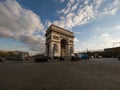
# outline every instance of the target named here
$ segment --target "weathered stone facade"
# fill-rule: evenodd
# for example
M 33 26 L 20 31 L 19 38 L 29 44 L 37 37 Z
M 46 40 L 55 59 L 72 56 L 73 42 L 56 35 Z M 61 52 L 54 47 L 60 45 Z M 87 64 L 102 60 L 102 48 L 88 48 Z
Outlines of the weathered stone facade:
M 74 54 L 74 37 L 73 33 L 69 31 L 57 26 L 52 24 L 48 29 L 46 32 L 45 37 L 46 35 L 46 55 L 51 57 L 55 56 L 53 57 L 68 56 L 73 56 Z

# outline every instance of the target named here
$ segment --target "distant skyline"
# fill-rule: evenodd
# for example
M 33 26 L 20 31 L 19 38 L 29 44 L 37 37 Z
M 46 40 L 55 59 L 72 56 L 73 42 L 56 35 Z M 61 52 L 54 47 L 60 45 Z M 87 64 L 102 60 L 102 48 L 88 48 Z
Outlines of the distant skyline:
M 64 28 L 73 32 L 75 37 L 74 41 L 75 51 L 76 52 L 80 51 L 93 50 L 98 50 L 106 48 L 116 47 L 120 46 L 120 0 L 0 0 L 0 50 L 12 50 L 27 51 L 31 53 L 31 54 L 44 53 L 45 49 L 45 37 L 44 35 L 48 27 L 52 24 L 54 24 L 60 27 Z

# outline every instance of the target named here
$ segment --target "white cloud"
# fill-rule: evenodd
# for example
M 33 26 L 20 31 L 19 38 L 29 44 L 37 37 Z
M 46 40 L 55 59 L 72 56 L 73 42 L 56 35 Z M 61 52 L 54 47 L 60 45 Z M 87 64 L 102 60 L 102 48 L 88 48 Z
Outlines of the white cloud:
M 79 3 L 75 3 L 71 8 L 71 11 L 75 11 L 78 7 Z
M 60 14 L 64 15 L 60 17 L 63 17 L 58 20 L 51 22 L 57 25 L 62 26 L 62 27 L 67 29 L 71 29 L 76 26 L 79 25 L 80 25 L 90 22 L 91 20 L 95 20 L 98 17 L 105 15 L 110 15 L 108 14 L 114 15 L 119 9 L 120 11 L 120 4 L 119 0 L 110 1 L 108 2 L 105 0 L 93 0 L 92 2 L 89 0 L 69 0 L 65 8 L 62 9 L 58 11 L 58 14 L 62 15 Z M 103 8 L 103 6 L 105 3 L 106 5 Z M 83 4 L 84 2 L 84 6 Z M 61 23 L 62 22 L 64 23 Z
M 89 0 L 85 0 L 84 3 L 86 6 L 88 4 Z
M 115 27 L 116 30 L 120 30 L 120 25 L 119 25 Z
M 98 39 L 99 40 L 100 38 L 101 44 L 102 45 L 104 46 L 102 47 L 111 47 L 116 46 L 116 47 L 120 45 L 120 44 L 116 44 L 115 46 L 114 42 L 119 42 L 120 41 L 119 38 L 113 38 L 113 36 L 106 33 L 103 33 L 103 35 L 102 33 Z
M 53 0 L 53 1 L 61 3 L 62 3 L 66 0 Z
M 111 14 L 114 15 L 118 10 L 118 8 L 113 9 L 111 10 Z
M 77 4 L 78 6 L 77 2 L 74 6 L 75 0 L 71 0 L 67 3 L 66 7 L 59 11 L 58 10 L 59 15 L 60 13 L 64 14 L 68 14 L 69 13 L 75 9 L 77 9 Z
M 104 33 L 100 35 L 99 39 L 103 39 L 107 40 L 111 39 L 109 34 L 105 33 Z
M 79 42 L 78 38 L 75 37 L 74 40 L 75 44 L 77 42 Z
M 60 2 L 64 2 L 66 0 L 59 0 Z
M 39 35 L 34 36 L 36 35 L 33 34 L 37 31 L 38 32 L 44 32 L 44 27 L 41 21 L 39 16 L 36 15 L 33 11 L 29 10 L 26 9 L 19 5 L 19 3 L 15 0 L 6 0 L 1 2 L 0 3 L 0 35 L 1 37 L 5 37 L 6 39 L 6 37 L 15 39 L 19 40 L 24 43 L 29 45 L 30 44 L 32 45 L 30 46 L 34 46 L 35 49 L 36 47 L 38 51 L 41 52 L 42 49 L 38 49 L 38 48 L 42 47 L 44 47 L 44 45 L 40 43 L 43 42 L 44 44 L 44 41 L 41 36 L 40 38 Z M 29 48 L 33 48 L 33 47 L 29 47 Z
M 51 21 L 47 20 L 45 24 L 45 27 L 49 27 L 52 23 Z
M 100 14 L 107 14 L 110 15 L 108 14 L 114 15 L 119 9 L 120 8 L 115 8 L 113 9 L 109 8 L 105 8 L 103 13 Z
M 82 24 L 87 23 L 90 19 L 95 17 L 94 8 L 92 5 L 87 5 L 81 8 L 80 5 L 81 1 L 77 0 L 78 1 L 74 0 L 70 0 L 67 5 L 66 7 L 59 11 L 57 12 L 63 14 L 64 14 L 65 17 L 62 21 L 62 22 L 66 22 L 64 26 L 64 28 L 70 29 L 75 26 L 78 25 Z M 61 20 L 58 20 L 57 22 L 59 26 L 59 22 L 61 22 Z M 88 1 L 87 0 L 83 2 L 87 3 L 85 4 L 87 4 Z
M 80 34 L 80 32 L 75 32 L 74 30 L 74 34 Z
M 86 51 L 88 47 L 88 50 L 101 50 L 105 48 L 110 48 L 114 46 L 115 47 L 116 47 L 120 46 L 120 41 L 119 37 L 117 38 L 115 38 L 111 35 L 107 33 L 104 33 L 98 36 L 95 36 L 92 38 L 86 41 L 82 41 L 84 42 L 80 41 L 76 42 L 75 45 L 76 49 L 75 47 L 76 51 L 76 52 L 81 51 Z
M 66 18 L 70 19 L 71 18 L 74 16 L 74 13 L 70 13 L 66 15 Z
M 98 9 L 99 7 L 105 0 L 94 0 L 94 2 L 93 2 L 95 5 L 95 9 Z
M 57 20 L 53 22 L 54 24 L 64 28 L 65 26 L 65 22 L 63 20 L 57 21 Z
M 120 10 L 120 1 L 119 0 L 115 0 L 113 1 L 107 5 L 106 6 L 104 9 L 102 14 L 109 14 L 113 15 L 118 11 Z

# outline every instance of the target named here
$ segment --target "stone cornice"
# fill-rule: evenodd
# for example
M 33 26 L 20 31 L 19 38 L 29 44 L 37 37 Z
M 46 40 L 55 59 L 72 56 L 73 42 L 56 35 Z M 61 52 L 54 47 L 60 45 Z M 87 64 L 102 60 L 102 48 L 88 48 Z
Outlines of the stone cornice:
M 69 36 L 74 38 L 73 32 L 67 30 L 57 26 L 52 24 L 47 30 L 45 36 L 47 36 L 50 32 L 51 34 L 51 31 L 59 33 L 65 35 Z

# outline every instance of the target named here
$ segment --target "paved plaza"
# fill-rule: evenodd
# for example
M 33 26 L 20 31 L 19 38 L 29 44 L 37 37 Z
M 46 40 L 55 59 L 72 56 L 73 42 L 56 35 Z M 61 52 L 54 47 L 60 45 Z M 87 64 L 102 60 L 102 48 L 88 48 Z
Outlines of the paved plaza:
M 6 61 L 2 63 L 0 63 L 0 90 L 120 90 L 120 61 L 119 61 L 115 58 L 92 58 L 94 59 L 87 60 L 83 60 L 74 62 L 68 61 L 52 61 L 48 62 L 36 63 L 32 61 Z

